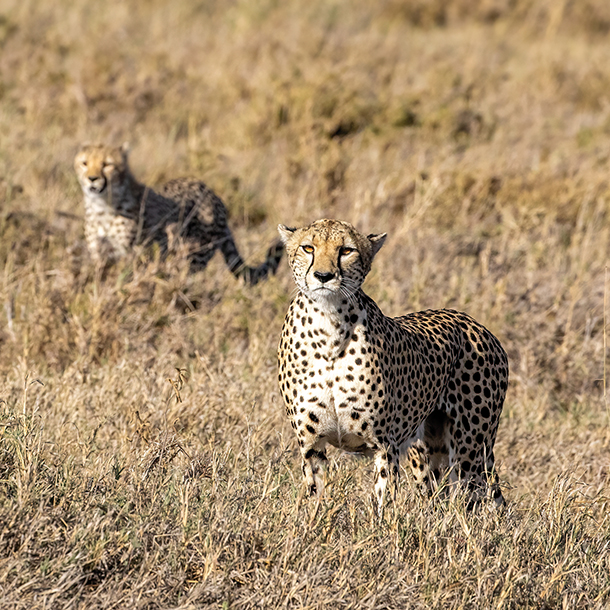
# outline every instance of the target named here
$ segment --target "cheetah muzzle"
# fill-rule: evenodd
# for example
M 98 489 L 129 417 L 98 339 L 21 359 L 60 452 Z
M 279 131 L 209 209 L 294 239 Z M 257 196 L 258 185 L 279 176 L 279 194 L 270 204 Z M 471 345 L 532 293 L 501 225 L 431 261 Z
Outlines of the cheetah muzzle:
M 431 493 L 441 480 L 465 483 L 475 501 L 488 494 L 500 505 L 504 502 L 495 472 L 493 448 L 508 381 L 508 358 L 496 337 L 467 314 L 451 310 L 428 310 L 394 318 L 386 317 L 361 288 L 375 256 L 385 241 L 386 234 L 364 236 L 348 223 L 334 220 L 320 220 L 307 227 L 296 229 L 278 226 L 298 290 L 287 312 L 279 345 L 279 383 L 289 420 L 295 431 L 302 456 L 304 479 L 310 493 L 321 495 L 324 489 L 325 448 L 328 443 L 345 451 L 375 456 L 375 495 L 381 515 L 387 482 L 394 479 L 394 494 L 398 482 L 400 457 L 406 455 L 416 481 Z

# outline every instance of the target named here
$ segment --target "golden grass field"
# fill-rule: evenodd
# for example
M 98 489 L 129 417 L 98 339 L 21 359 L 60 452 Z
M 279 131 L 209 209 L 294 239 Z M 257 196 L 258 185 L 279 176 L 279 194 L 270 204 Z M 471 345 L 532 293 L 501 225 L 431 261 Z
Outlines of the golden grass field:
M 343 0 L 116 2 L 2 0 L 0 9 L 0 609 L 330 608 L 353 609 L 610 608 L 610 408 L 605 393 L 610 237 L 610 5 L 604 0 Z M 152 260 L 140 251 L 102 276 L 89 261 L 84 244 L 81 194 L 72 169 L 72 157 L 83 141 L 130 142 L 132 171 L 150 186 L 181 175 L 196 175 L 216 190 L 229 208 L 236 241 L 249 262 L 260 261 L 280 222 L 294 227 L 326 216 L 350 221 L 363 231 L 389 233 L 364 288 L 390 316 L 433 306 L 465 310 L 496 334 L 510 355 L 511 379 L 494 453 L 508 507 L 466 512 L 460 499 L 430 501 L 419 494 L 405 471 L 397 501 L 388 505 L 382 523 L 373 516 L 372 462 L 332 452 L 324 502 L 302 499 L 300 457 L 277 389 L 276 345 L 294 285 L 286 261 L 268 282 L 249 288 L 233 279 L 218 254 L 205 271 L 189 276 L 185 259 Z

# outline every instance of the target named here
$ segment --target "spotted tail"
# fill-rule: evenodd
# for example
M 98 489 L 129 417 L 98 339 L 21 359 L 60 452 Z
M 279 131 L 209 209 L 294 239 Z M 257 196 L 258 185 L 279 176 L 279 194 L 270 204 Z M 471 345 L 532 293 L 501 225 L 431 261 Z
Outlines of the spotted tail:
M 267 251 L 265 259 L 260 265 L 253 267 L 246 265 L 239 253 L 233 238 L 229 231 L 227 236 L 220 245 L 220 249 L 231 272 L 238 278 L 243 278 L 250 285 L 255 285 L 260 281 L 265 279 L 271 274 L 275 274 L 284 251 L 284 247 L 281 241 L 277 241 L 272 244 Z

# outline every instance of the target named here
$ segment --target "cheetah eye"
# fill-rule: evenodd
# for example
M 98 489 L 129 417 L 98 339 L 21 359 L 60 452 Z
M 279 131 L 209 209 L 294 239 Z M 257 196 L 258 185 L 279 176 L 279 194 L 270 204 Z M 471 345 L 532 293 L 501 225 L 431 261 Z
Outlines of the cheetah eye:
M 314 247 L 310 245 L 303 245 L 302 248 L 306 253 L 310 254 L 314 252 Z
M 87 162 L 86 160 L 82 160 L 81 163 L 81 164 L 83 167 L 87 167 Z
M 346 256 L 354 252 L 355 250 L 355 248 L 347 247 L 342 247 L 340 250 L 340 256 Z

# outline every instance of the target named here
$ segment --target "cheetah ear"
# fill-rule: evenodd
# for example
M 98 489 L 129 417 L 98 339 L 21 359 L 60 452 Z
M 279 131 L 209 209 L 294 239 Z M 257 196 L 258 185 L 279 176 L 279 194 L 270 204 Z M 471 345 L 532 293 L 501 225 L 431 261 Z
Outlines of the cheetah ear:
M 278 227 L 278 231 L 280 235 L 281 239 L 285 245 L 296 230 L 296 228 L 291 228 L 284 226 L 286 225 L 279 224 Z
M 129 141 L 124 141 L 119 148 L 124 159 L 127 160 L 130 150 Z
M 388 233 L 376 234 L 378 235 L 372 234 L 368 235 L 368 239 L 371 245 L 372 249 L 372 256 L 374 257 L 381 248 L 384 243 Z

